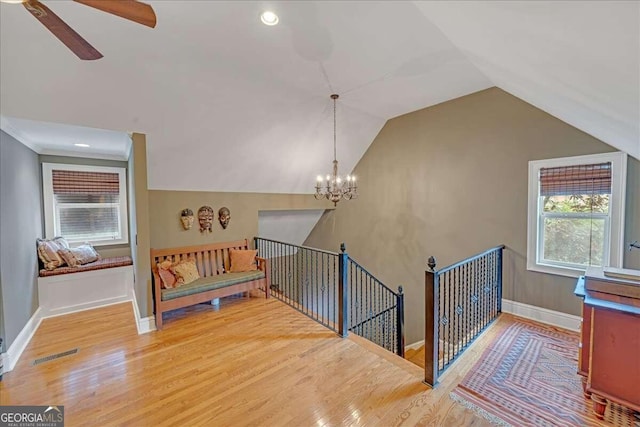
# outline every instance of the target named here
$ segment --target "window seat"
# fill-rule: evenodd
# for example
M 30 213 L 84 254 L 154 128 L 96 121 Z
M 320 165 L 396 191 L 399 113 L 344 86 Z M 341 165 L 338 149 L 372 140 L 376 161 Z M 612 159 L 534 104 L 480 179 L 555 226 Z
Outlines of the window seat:
M 68 274 L 82 272 L 112 268 L 133 265 L 132 257 L 127 256 L 119 257 L 106 258 L 90 263 L 75 267 L 70 267 L 66 266 L 57 268 L 53 270 L 40 269 L 39 277 L 45 277 Z
M 43 317 L 58 315 L 102 306 L 132 300 L 134 280 L 133 265 L 131 257 L 120 257 L 108 258 L 76 267 L 60 267 L 53 270 L 41 270 L 38 279 L 38 292 L 39 304 Z

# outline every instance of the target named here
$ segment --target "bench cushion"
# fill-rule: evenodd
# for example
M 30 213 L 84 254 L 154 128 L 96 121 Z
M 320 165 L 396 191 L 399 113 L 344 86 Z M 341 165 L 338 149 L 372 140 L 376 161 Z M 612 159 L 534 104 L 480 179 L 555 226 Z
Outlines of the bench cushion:
M 238 272 L 228 273 L 200 278 L 191 283 L 180 286 L 176 288 L 168 289 L 162 289 L 162 300 L 165 301 L 181 297 L 221 288 L 239 283 L 260 279 L 265 277 L 264 271 L 259 271 Z
M 96 270 L 133 265 L 132 258 L 128 256 L 123 257 L 119 257 L 105 258 L 97 261 L 74 267 L 70 267 L 66 266 L 57 268 L 53 270 L 42 269 L 39 273 L 40 277 L 44 277 L 65 274 Z

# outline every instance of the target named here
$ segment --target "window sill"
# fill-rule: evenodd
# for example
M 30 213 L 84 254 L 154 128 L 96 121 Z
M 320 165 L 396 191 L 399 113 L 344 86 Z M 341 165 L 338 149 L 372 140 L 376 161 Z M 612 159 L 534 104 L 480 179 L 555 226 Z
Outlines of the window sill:
M 129 239 L 120 239 L 116 240 L 87 240 L 69 241 L 69 245 L 72 247 L 76 247 L 83 244 L 88 243 L 94 247 L 105 247 L 117 245 L 124 245 L 129 243 Z
M 566 277 L 577 278 L 585 274 L 586 269 L 581 269 L 565 267 L 561 267 L 543 264 L 527 264 L 527 270 L 530 271 L 541 273 L 551 274 Z

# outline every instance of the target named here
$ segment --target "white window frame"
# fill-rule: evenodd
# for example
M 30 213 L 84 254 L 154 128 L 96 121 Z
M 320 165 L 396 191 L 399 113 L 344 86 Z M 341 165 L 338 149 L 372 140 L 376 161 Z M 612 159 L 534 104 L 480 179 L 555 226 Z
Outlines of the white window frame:
M 126 244 L 129 242 L 128 235 L 128 214 L 126 184 L 126 169 L 121 167 L 113 167 L 82 165 L 53 163 L 43 163 L 43 192 L 45 227 L 45 234 L 47 238 L 52 238 L 56 236 L 56 232 L 59 228 L 59 219 L 54 199 L 52 177 L 52 170 L 62 170 L 88 172 L 96 172 L 117 173 L 119 177 L 119 204 L 120 208 L 119 217 L 119 223 L 121 235 L 119 239 L 93 239 L 69 240 L 70 246 L 75 246 L 87 242 L 95 246 L 105 246 L 121 244 Z M 95 204 L 73 204 L 74 207 L 95 207 L 100 206 Z
M 608 228 L 605 232 L 605 245 L 603 257 L 603 266 L 622 267 L 624 252 L 624 233 L 627 159 L 626 153 L 622 152 L 607 153 L 531 161 L 529 163 L 528 202 L 527 262 L 527 270 L 570 277 L 578 277 L 584 274 L 585 269 L 570 265 L 564 266 L 559 263 L 548 264 L 541 260 L 542 249 L 541 232 L 541 211 L 539 191 L 539 175 L 540 169 L 545 168 L 592 164 L 611 162 L 612 172 L 611 195 L 609 202 L 609 215 L 594 214 L 594 216 L 608 216 Z M 579 217 L 579 214 L 557 214 L 568 218 Z

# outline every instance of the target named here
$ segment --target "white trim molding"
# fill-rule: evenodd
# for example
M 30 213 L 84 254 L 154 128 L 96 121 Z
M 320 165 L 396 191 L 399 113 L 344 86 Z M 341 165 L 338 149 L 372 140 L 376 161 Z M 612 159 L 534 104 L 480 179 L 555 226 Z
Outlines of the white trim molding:
M 155 316 L 150 316 L 142 318 L 139 310 L 135 294 L 133 291 L 131 301 L 132 302 L 137 330 L 139 335 L 151 332 L 156 330 L 155 323 Z
M 14 369 L 15 366 L 40 324 L 43 318 L 42 314 L 42 310 L 38 308 L 9 347 L 6 353 L 2 354 L 3 358 L 3 373 L 7 373 Z
M 425 340 L 421 340 L 407 345 L 405 347 L 405 352 L 409 350 L 417 350 L 425 344 Z
M 580 331 L 581 317 L 540 307 L 504 299 L 502 301 L 502 312 L 512 314 L 521 317 L 562 328 L 574 331 Z

